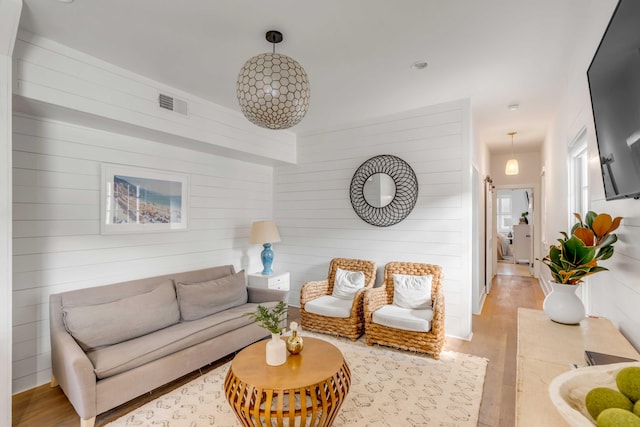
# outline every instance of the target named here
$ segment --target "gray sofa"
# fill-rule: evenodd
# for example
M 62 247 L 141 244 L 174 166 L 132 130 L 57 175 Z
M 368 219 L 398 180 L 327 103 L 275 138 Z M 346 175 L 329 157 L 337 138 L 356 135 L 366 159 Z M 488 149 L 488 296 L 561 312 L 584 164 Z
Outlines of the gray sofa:
M 245 313 L 254 311 L 259 303 L 269 307 L 287 299 L 288 291 L 247 287 L 243 271 L 235 273 L 233 266 L 229 265 L 53 294 L 50 298 L 50 322 L 52 369 L 52 387 L 59 384 L 80 417 L 82 427 L 93 427 L 97 415 L 115 407 L 240 349 L 268 335 L 268 331 L 258 326 Z

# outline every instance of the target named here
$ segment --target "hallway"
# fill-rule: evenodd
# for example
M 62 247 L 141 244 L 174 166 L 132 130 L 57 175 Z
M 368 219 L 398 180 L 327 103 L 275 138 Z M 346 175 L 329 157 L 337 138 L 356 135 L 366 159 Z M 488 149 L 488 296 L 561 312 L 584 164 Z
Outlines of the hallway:
M 522 276 L 523 277 L 532 277 L 529 272 L 529 268 L 527 264 L 514 264 L 510 262 L 498 262 L 497 267 L 496 274 L 499 275 Z
M 469 341 L 447 338 L 445 349 L 468 353 L 488 358 L 489 361 L 480 411 L 479 426 L 484 427 L 515 426 L 515 399 L 517 336 L 517 311 L 518 307 L 541 309 L 544 296 L 537 279 L 528 274 L 527 266 L 504 263 L 497 263 L 505 265 L 505 269 L 494 277 L 491 292 L 485 301 L 481 315 L 473 315 L 473 339 Z

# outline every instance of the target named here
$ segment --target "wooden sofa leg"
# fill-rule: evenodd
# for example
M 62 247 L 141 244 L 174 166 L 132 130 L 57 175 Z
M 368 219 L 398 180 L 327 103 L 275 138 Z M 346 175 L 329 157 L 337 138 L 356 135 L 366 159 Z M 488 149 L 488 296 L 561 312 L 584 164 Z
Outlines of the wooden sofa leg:
M 52 388 L 54 388 L 58 386 L 59 385 L 55 377 L 52 374 L 50 384 L 51 389 Z
M 94 418 L 86 419 L 80 419 L 80 427 L 94 427 L 95 423 L 96 417 L 92 417 Z

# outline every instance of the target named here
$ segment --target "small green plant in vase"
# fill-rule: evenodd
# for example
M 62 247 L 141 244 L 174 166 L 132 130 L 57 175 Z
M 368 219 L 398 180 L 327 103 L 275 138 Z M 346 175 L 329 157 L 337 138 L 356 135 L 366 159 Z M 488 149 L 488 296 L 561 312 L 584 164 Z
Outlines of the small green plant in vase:
M 617 241 L 617 235 L 612 233 L 620 226 L 622 217 L 613 218 L 608 214 L 598 214 L 590 210 L 583 219 L 580 214 L 573 213 L 578 221 L 572 228 L 570 235 L 565 232 L 561 232 L 563 238 L 558 239 L 559 244 L 550 246 L 548 254 L 540 261 L 549 267 L 551 273 L 553 290 L 545 299 L 543 306 L 543 310 L 551 319 L 560 323 L 575 324 L 584 318 L 584 307 L 580 299 L 575 295 L 575 291 L 587 276 L 607 270 L 607 268 L 598 265 L 598 261 L 611 258 L 614 252 L 613 244 Z M 571 304 L 569 300 L 573 300 L 576 304 Z M 566 295 L 561 300 L 559 295 Z
M 286 318 L 287 312 L 287 304 L 281 300 L 276 306 L 270 309 L 261 305 L 258 305 L 256 312 L 245 313 L 250 317 L 261 327 L 266 329 L 273 334 L 280 334 L 285 328 L 281 326 Z
M 273 366 L 281 365 L 286 362 L 287 354 L 286 343 L 279 337 L 284 328 L 281 326 L 285 321 L 287 313 L 287 304 L 281 300 L 276 306 L 270 309 L 259 304 L 255 312 L 245 313 L 250 317 L 260 326 L 271 332 L 272 338 L 266 344 L 266 364 Z

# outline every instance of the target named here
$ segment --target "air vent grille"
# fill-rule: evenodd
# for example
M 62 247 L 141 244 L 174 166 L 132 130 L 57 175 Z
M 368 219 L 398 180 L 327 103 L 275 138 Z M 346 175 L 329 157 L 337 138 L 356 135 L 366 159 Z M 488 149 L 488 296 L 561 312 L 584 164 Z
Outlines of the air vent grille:
M 173 97 L 164 94 L 160 94 L 159 97 L 159 104 L 160 108 L 168 109 L 169 110 L 173 111 Z
M 160 93 L 158 99 L 159 103 L 159 107 L 165 109 L 184 115 L 188 115 L 188 105 L 186 101 L 178 99 L 168 95 Z

